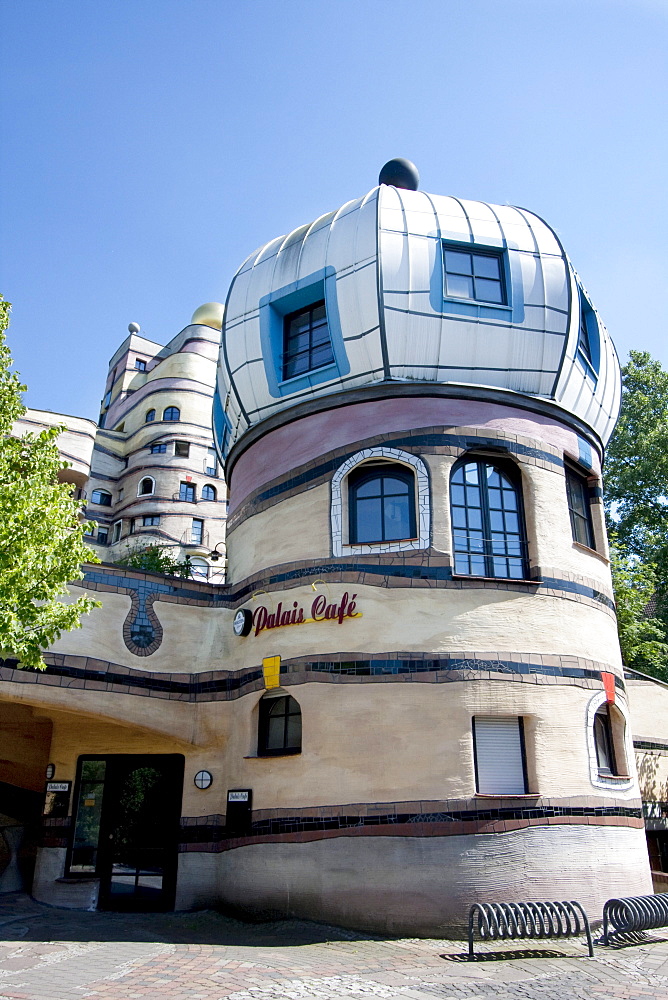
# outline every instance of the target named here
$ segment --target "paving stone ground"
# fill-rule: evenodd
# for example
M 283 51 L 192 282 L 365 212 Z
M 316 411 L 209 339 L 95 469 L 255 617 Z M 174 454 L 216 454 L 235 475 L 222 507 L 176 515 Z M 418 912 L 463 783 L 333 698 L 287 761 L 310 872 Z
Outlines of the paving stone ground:
M 668 1000 L 668 931 L 651 933 L 637 942 L 612 949 L 597 947 L 595 959 L 588 959 L 584 941 L 508 942 L 476 947 L 482 957 L 474 963 L 465 962 L 463 941 L 378 938 L 302 920 L 249 925 L 210 911 L 188 914 L 142 914 L 82 913 L 43 906 L 20 894 L 0 896 L 0 1000 L 315 1000 L 543 1000 Z

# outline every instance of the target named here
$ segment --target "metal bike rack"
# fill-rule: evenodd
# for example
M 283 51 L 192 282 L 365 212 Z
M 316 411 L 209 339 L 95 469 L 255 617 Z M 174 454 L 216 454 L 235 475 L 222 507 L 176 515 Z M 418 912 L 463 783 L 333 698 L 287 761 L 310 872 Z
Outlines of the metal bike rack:
M 668 894 L 657 894 L 645 896 L 609 899 L 604 905 L 603 914 L 603 943 L 608 946 L 610 933 L 617 934 L 639 932 L 668 925 Z
M 575 901 L 549 901 L 543 902 L 500 903 L 476 903 L 471 906 L 468 925 L 469 961 L 474 959 L 473 942 L 476 919 L 478 933 L 482 941 L 528 939 L 551 939 L 578 936 L 586 932 L 589 954 L 593 958 L 593 946 L 589 921 L 582 905 Z

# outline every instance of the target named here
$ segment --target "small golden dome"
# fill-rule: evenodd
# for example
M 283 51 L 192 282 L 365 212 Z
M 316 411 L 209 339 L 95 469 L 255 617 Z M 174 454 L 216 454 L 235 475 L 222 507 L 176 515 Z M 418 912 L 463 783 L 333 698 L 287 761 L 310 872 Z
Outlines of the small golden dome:
M 216 302 L 210 302 L 202 305 L 194 311 L 191 321 L 191 325 L 204 325 L 218 330 L 222 329 L 224 309 L 223 304 Z

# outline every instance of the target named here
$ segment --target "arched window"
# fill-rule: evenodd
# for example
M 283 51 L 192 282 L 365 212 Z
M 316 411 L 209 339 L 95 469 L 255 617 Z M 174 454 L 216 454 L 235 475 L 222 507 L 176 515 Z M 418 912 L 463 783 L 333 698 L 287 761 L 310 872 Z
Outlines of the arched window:
M 201 496 L 202 500 L 212 501 L 216 501 L 216 490 L 211 484 L 207 484 L 202 487 Z
M 258 756 L 270 756 L 300 753 L 302 744 L 302 722 L 300 706 L 292 696 L 264 696 L 259 703 Z
M 594 738 L 599 774 L 608 775 L 613 775 L 617 773 L 611 722 L 608 705 L 606 703 L 597 711 L 594 720 Z
M 180 421 L 180 409 L 174 406 L 168 406 L 163 412 L 163 421 Z
M 149 409 L 145 415 L 145 422 L 151 422 L 155 421 L 156 413 L 155 409 Z
M 112 500 L 112 495 L 108 492 L 100 489 L 92 490 L 91 496 L 91 500 L 93 503 L 105 506 L 111 506 Z
M 383 542 L 415 538 L 417 534 L 415 508 L 415 476 L 412 470 L 399 464 L 375 463 L 362 465 L 351 473 L 348 480 L 349 520 L 349 540 L 351 544 Z
M 527 579 L 526 548 L 519 479 L 509 466 L 503 466 L 488 459 L 470 456 L 463 459 L 455 465 L 451 478 L 451 509 L 455 573 L 472 576 L 521 579 Z
M 153 494 L 155 487 L 155 480 L 151 477 L 145 477 L 139 482 L 137 494 L 139 496 L 144 496 Z

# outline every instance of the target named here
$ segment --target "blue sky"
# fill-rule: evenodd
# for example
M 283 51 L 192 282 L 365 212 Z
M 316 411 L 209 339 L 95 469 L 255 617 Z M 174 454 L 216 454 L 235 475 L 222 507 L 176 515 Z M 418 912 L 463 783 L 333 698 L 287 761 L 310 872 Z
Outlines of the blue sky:
M 1 291 L 14 303 L 10 342 L 32 406 L 96 417 L 108 360 L 135 320 L 147 337 L 164 343 L 186 325 L 198 304 L 222 299 L 237 267 L 255 247 L 371 189 L 384 162 L 396 154 L 415 160 L 425 191 L 527 207 L 556 228 L 621 353 L 646 348 L 668 366 L 667 187 L 668 2 L 661 0 L 171 0 L 0 0 L 2 38 Z

